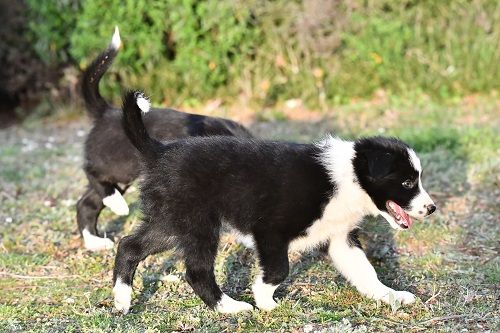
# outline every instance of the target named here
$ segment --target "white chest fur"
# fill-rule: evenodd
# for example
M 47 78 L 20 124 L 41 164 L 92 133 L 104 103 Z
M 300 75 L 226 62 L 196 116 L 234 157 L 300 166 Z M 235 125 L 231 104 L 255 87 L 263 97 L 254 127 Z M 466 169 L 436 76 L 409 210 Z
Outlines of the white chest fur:
M 320 157 L 322 162 L 329 172 L 330 177 L 332 181 L 336 186 L 336 191 L 325 208 L 322 217 L 314 222 L 306 231 L 306 235 L 295 240 L 291 244 L 290 249 L 298 251 L 308 250 L 328 241 L 333 237 L 346 237 L 348 233 L 358 225 L 364 216 L 379 213 L 373 202 L 366 192 L 362 189 L 356 181 L 352 164 L 352 160 L 355 154 L 353 143 L 330 137 L 320 144 L 324 152 Z
M 352 195 L 356 193 L 341 192 L 331 199 L 325 209 L 322 218 L 315 221 L 306 231 L 306 235 L 295 239 L 290 245 L 291 251 L 305 251 L 316 247 L 328 241 L 334 237 L 344 237 L 360 223 L 363 217 L 372 213 L 369 207 L 373 205 L 370 198 L 366 195 Z

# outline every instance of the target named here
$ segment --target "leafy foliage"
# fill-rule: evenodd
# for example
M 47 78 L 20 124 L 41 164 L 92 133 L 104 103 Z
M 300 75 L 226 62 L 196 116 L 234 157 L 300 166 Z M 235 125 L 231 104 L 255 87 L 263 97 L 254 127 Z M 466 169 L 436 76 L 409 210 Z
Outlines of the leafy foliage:
M 34 20 L 31 26 L 37 52 L 49 62 L 64 62 L 72 58 L 82 69 L 104 47 L 111 34 L 114 25 L 120 25 L 125 46 L 112 70 L 116 79 L 107 80 L 104 87 L 117 98 L 124 87 L 136 86 L 146 89 L 156 103 L 169 104 L 182 102 L 192 98 L 199 100 L 217 97 L 230 98 L 241 96 L 267 106 L 289 98 L 301 98 L 310 106 L 323 106 L 327 103 L 343 103 L 355 98 L 368 98 L 381 89 L 393 95 L 424 94 L 441 101 L 478 92 L 488 93 L 500 86 L 500 74 L 498 69 L 500 30 L 496 22 L 500 21 L 500 5 L 494 0 L 420 1 L 349 1 L 321 0 L 299 1 L 230 0 L 210 1 L 188 0 L 157 1 L 137 0 L 68 0 L 42 1 L 27 0 Z
M 48 1 L 30 0 L 26 0 L 27 4 L 30 9 L 30 28 L 33 35 L 34 48 L 39 57 L 48 64 L 61 63 L 67 62 L 70 58 L 70 52 L 69 33 L 71 33 L 77 23 L 78 13 L 81 7 L 81 0 L 54 0 Z

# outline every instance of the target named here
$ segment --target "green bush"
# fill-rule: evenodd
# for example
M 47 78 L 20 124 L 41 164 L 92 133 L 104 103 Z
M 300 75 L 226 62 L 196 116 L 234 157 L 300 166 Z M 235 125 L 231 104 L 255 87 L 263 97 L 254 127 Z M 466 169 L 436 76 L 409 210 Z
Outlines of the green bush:
M 83 5 L 75 28 L 70 34 L 71 45 L 70 50 L 71 54 L 79 63 L 81 67 L 86 67 L 95 55 L 95 50 L 102 51 L 110 40 L 115 26 L 119 26 L 124 43 L 124 47 L 120 52 L 117 62 L 117 68 L 126 73 L 137 73 L 150 64 L 155 64 L 159 62 L 165 53 L 164 35 L 165 27 L 165 15 L 167 7 L 164 1 L 130 0 L 86 0 Z
M 30 15 L 30 27 L 32 35 L 33 47 L 40 58 L 46 63 L 50 65 L 56 65 L 70 61 L 70 37 L 79 18 L 78 14 L 80 10 L 81 0 L 53 0 L 49 1 L 31 0 L 26 0 Z
M 177 78 L 181 80 L 182 84 L 181 88 L 194 89 L 193 93 L 208 97 L 215 92 L 214 90 L 222 86 L 228 87 L 234 79 L 238 79 L 239 74 L 237 69 L 241 69 L 250 58 L 257 41 L 258 33 L 252 24 L 249 9 L 230 1 L 218 1 L 174 0 L 170 4 L 169 11 L 170 31 L 175 43 L 175 57 L 173 65 Z
M 80 63 L 80 67 L 84 68 L 95 55 L 91 50 L 102 50 L 105 42 L 109 40 L 114 25 L 119 25 L 124 44 L 113 70 L 126 85 L 144 87 L 157 103 L 164 102 L 168 104 L 184 93 L 183 97 L 194 96 L 201 98 L 208 98 L 214 95 L 221 86 L 228 88 L 238 73 L 232 68 L 241 68 L 243 62 L 248 59 L 257 35 L 251 25 L 249 11 L 231 1 L 203 2 L 191 0 L 156 1 L 138 0 L 87 0 L 80 15 L 76 28 L 71 37 L 71 53 Z M 105 87 L 116 87 L 116 82 L 110 82 Z
M 110 89 L 116 101 L 118 99 L 125 88 L 130 88 L 136 84 L 155 96 L 155 102 L 158 102 L 157 98 L 162 96 L 162 91 L 157 89 L 167 86 L 156 81 L 157 73 L 166 72 L 167 68 L 158 66 L 165 54 L 166 47 L 164 40 L 166 4 L 162 1 L 132 0 L 86 0 L 79 15 L 79 19 L 75 28 L 70 34 L 71 46 L 70 50 L 71 54 L 78 63 L 79 67 L 83 69 L 92 61 L 95 56 L 105 48 L 110 41 L 114 26 L 119 26 L 124 47 L 121 49 L 114 65 L 109 72 L 112 73 L 103 81 L 102 88 L 107 95 Z M 149 78 L 147 82 L 133 82 L 136 77 Z
M 346 47 L 341 58 L 347 72 L 357 73 L 344 80 L 348 87 L 355 87 L 356 95 L 367 96 L 380 86 L 397 94 L 402 94 L 408 91 L 420 90 L 434 97 L 445 99 L 454 95 L 462 96 L 471 93 L 488 91 L 497 87 L 500 82 L 498 68 L 495 64 L 500 56 L 498 46 L 500 31 L 494 22 L 500 20 L 500 7 L 493 1 L 424 1 L 420 2 L 406 1 L 395 2 L 387 1 L 368 3 L 364 10 L 357 13 L 353 22 L 354 29 L 345 35 Z
M 438 100 L 475 93 L 487 93 L 500 86 L 499 59 L 500 22 L 500 6 L 494 0 L 421 1 L 357 0 L 345 2 L 329 0 L 287 1 L 243 0 L 183 0 L 161 1 L 133 0 L 66 0 L 44 1 L 27 0 L 34 19 L 32 26 L 37 51 L 49 62 L 64 62 L 72 58 L 82 69 L 106 45 L 115 24 L 121 28 L 124 47 L 103 86 L 104 90 L 117 99 L 124 87 L 141 87 L 150 93 L 155 103 L 170 104 L 194 99 L 200 100 L 218 97 L 233 99 L 238 96 L 254 99 L 260 104 L 271 104 L 290 98 L 302 98 L 310 106 L 347 102 L 353 98 L 370 98 L 378 88 L 400 97 L 424 94 Z

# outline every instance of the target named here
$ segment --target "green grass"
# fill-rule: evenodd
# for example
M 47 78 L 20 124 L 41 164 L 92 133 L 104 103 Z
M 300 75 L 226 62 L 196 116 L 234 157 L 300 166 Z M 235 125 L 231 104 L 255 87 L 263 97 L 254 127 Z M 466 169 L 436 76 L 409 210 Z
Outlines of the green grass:
M 385 305 L 364 298 L 341 277 L 322 253 L 290 254 L 291 274 L 275 294 L 281 306 L 270 313 L 256 311 L 235 315 L 222 315 L 211 311 L 195 296 L 183 277 L 184 265 L 169 253 L 150 257 L 139 266 L 134 283 L 133 305 L 129 316 L 112 312 L 111 281 L 114 253 L 93 253 L 84 251 L 76 229 L 74 205 L 85 186 L 84 175 L 80 168 L 83 137 L 78 132 L 89 128 L 87 120 L 61 121 L 54 118 L 0 131 L 0 303 L 0 332 L 154 332 L 177 331 L 228 332 L 270 332 L 337 331 L 341 332 L 420 331 L 498 331 L 500 327 L 499 296 L 500 262 L 498 258 L 499 218 L 498 197 L 499 145 L 498 100 L 485 99 L 473 104 L 457 103 L 443 106 L 425 102 L 410 103 L 394 100 L 385 104 L 359 103 L 324 112 L 320 122 L 292 121 L 285 112 L 270 111 L 269 116 L 256 115 L 257 119 L 268 121 L 251 123 L 251 130 L 262 137 L 304 141 L 316 140 L 328 131 L 347 137 L 381 133 L 402 136 L 420 152 L 425 172 L 423 182 L 440 207 L 436 215 L 424 222 L 417 222 L 411 230 L 393 233 L 382 219 L 370 218 L 363 224 L 362 241 L 382 280 L 394 288 L 412 291 L 420 298 L 415 304 L 402 307 Z M 252 252 L 235 243 L 231 236 L 224 236 L 216 265 L 216 278 L 230 296 L 253 303 L 250 285 L 256 271 Z M 130 217 L 118 218 L 106 209 L 101 215 L 99 226 L 117 239 L 130 232 L 141 218 L 136 205 L 132 204 Z M 138 200 L 136 191 L 125 195 L 129 203 Z

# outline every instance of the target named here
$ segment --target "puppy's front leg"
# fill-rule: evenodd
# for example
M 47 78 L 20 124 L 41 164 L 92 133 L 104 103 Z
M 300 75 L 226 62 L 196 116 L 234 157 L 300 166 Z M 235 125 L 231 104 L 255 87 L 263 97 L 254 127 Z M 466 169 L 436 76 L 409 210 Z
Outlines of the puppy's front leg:
M 378 278 L 375 269 L 368 260 L 365 254 L 359 246 L 357 239 L 351 239 L 353 234 L 342 234 L 330 239 L 329 254 L 335 266 L 346 279 L 357 288 L 359 292 L 373 299 L 382 301 L 386 303 L 390 304 L 392 295 L 393 299 L 405 304 L 409 304 L 415 302 L 415 296 L 409 292 L 403 291 L 396 291 L 384 285 Z
M 257 250 L 259 258 L 259 263 L 261 274 L 256 279 L 252 289 L 257 307 L 262 310 L 270 311 L 277 307 L 278 303 L 273 298 L 273 294 L 276 289 L 286 278 L 289 272 L 288 249 L 288 244 L 272 233 L 264 233 L 254 236 L 256 240 Z

